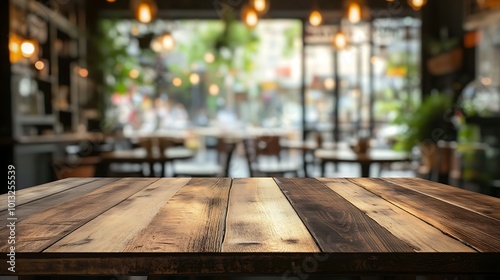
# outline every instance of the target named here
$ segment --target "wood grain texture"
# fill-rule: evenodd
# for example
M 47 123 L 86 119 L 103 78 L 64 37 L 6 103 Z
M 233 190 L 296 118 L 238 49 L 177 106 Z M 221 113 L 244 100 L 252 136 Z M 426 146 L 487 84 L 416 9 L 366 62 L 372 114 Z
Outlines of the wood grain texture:
M 226 222 L 226 231 L 222 252 L 319 252 L 319 249 L 305 226 L 272 178 L 254 178 L 252 179 L 235 179 L 230 192 L 229 207 Z
M 90 182 L 97 180 L 94 178 L 68 178 L 65 179 L 37 186 L 38 187 L 24 189 L 16 191 L 16 206 L 19 207 L 19 206 L 41 198 L 49 196 Z M 2 194 L 4 195 L 0 195 L 0 201 L 7 201 L 7 194 Z M 5 204 L 0 205 L 0 211 L 7 210 L 7 203 L 3 203 Z
M 62 191 L 58 193 L 47 196 L 22 205 L 16 208 L 15 214 L 18 222 L 19 222 L 29 216 L 43 211 L 51 207 L 53 207 L 65 202 L 81 196 L 85 194 L 89 193 L 101 187 L 109 184 L 113 182 L 118 180 L 118 178 L 103 178 L 97 180 Z M 0 212 L 0 220 L 6 220 L 8 214 L 6 210 Z
M 198 178 L 193 179 L 173 196 L 169 201 L 158 213 L 147 227 L 139 233 L 135 239 L 130 242 L 124 250 L 128 252 L 221 252 L 225 226 L 225 219 L 232 179 L 226 178 Z
M 378 196 L 355 184 L 345 179 L 318 179 L 334 191 L 339 194 L 394 235 L 408 244 L 417 252 L 476 252 L 476 251 L 457 240 L 444 234 L 439 230 L 396 206 Z
M 157 213 L 179 189 L 185 185 L 190 179 L 186 178 L 180 178 L 176 179 L 161 179 L 152 184 L 121 202 L 117 205 L 81 227 L 48 248 L 43 252 L 121 252 L 130 240 L 134 238 L 140 231 L 148 225 Z
M 486 216 L 494 218 L 500 221 L 500 199 L 493 197 L 447 185 L 418 178 L 386 178 L 385 180 L 403 187 L 409 188 L 447 202 L 461 207 L 466 209 L 480 213 Z
M 484 252 L 500 252 L 500 223 L 498 220 L 476 213 L 416 191 L 403 187 L 381 179 L 348 179 L 351 181 L 392 203 L 432 225 L 445 233 L 458 239 L 477 250 Z
M 158 179 L 130 178 L 124 178 L 87 194 L 28 217 L 16 225 L 17 236 L 16 245 L 17 252 L 40 252 L 60 239 L 114 206 L 157 180 Z M 7 227 L 0 229 L 0 236 L 7 236 Z M 0 251 L 3 252 L 7 251 L 7 244 L 2 244 Z
M 412 252 L 413 250 L 405 243 L 393 235 L 353 205 L 319 181 L 315 179 L 280 179 L 275 180 L 316 240 L 323 252 Z

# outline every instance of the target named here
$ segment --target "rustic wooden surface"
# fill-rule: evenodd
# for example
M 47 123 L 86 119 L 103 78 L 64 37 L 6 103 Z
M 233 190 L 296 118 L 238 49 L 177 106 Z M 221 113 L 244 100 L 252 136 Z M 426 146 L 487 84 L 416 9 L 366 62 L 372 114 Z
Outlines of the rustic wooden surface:
M 16 275 L 113 275 L 188 274 L 221 275 L 276 274 L 287 278 L 308 275 L 343 274 L 471 274 L 498 275 L 500 254 L 500 199 L 414 178 L 390 179 L 342 179 L 338 178 L 308 179 L 254 178 L 246 179 L 212 178 L 94 178 L 90 179 L 66 179 L 17 192 L 16 223 Z M 0 250 L 3 255 L 10 250 L 7 242 L 8 228 L 2 226 Z M 8 210 L 0 207 L 0 218 L 7 220 Z M 10 275 L 6 265 L 1 265 L 0 275 Z

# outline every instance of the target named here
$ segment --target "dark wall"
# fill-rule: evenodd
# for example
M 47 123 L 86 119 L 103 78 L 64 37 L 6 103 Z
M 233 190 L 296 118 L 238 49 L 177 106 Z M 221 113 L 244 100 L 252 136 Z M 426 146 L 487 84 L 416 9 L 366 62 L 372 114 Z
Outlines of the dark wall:
M 428 1 L 427 5 L 422 9 L 422 92 L 424 96 L 429 95 L 434 88 L 442 92 L 448 92 L 456 98 L 461 92 L 464 86 L 475 77 L 475 54 L 474 49 L 465 49 L 463 45 L 463 39 L 465 32 L 463 28 L 465 7 L 464 2 L 467 0 L 441 0 L 437 1 Z M 464 62 L 461 69 L 452 73 L 443 75 L 432 75 L 427 68 L 427 62 L 431 55 L 429 54 L 428 47 L 431 40 L 436 40 L 441 38 L 442 28 L 446 28 L 449 38 L 458 38 L 460 47 L 462 48 L 464 55 L 463 60 Z
M 11 100 L 10 67 L 8 43 L 9 43 L 9 1 L 0 1 L 0 166 L 2 174 L 7 174 L 7 166 L 13 163 L 12 128 L 12 115 Z M 7 185 L 2 183 L 2 188 L 0 188 L 0 193 L 5 193 L 7 190 Z

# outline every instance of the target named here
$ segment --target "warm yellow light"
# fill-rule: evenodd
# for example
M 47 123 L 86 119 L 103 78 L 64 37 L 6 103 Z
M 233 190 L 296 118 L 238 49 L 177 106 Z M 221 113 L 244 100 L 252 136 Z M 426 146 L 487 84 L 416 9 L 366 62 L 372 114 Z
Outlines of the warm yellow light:
M 347 15 L 347 19 L 352 23 L 357 23 L 361 21 L 362 13 L 360 4 L 354 1 L 353 1 L 349 3 L 348 8 Z
M 151 45 L 150 46 L 153 51 L 158 52 L 156 53 L 162 52 L 163 48 L 161 41 L 160 43 L 160 38 L 158 37 L 156 38 L 151 41 Z
M 414 10 L 419 11 L 427 2 L 427 0 L 408 0 L 408 3 Z
M 175 44 L 175 42 L 171 34 L 169 33 L 165 33 L 167 34 L 162 35 L 160 41 L 161 41 L 162 49 L 167 52 L 172 50 L 174 48 Z
M 324 85 L 325 89 L 330 90 L 332 90 L 335 86 L 335 81 L 331 78 L 327 78 L 326 80 L 325 78 Z
M 21 45 L 21 52 L 24 57 L 29 58 L 33 56 L 36 50 L 35 42 L 32 40 L 25 40 Z
M 131 71 L 130 69 L 129 76 L 129 77 L 133 79 L 137 79 L 138 78 L 140 74 L 138 70 L 134 69 L 132 69 Z
M 39 60 L 40 61 L 36 61 L 34 65 L 36 69 L 40 71 L 44 69 L 45 68 L 45 64 L 44 62 Z
M 78 71 L 79 75 L 84 78 L 88 77 L 89 72 L 88 71 L 86 68 L 80 68 Z
M 481 81 L 484 85 L 488 86 L 492 84 L 492 79 L 489 77 L 483 77 L 482 79 L 481 77 Z
M 212 53 L 208 52 L 207 52 L 204 57 L 205 62 L 210 64 L 214 62 L 215 61 L 215 57 Z
M 107 2 L 112 3 L 116 2 L 116 0 L 107 0 Z
M 269 6 L 268 0 L 253 0 L 253 5 L 252 5 L 257 12 L 262 14 L 268 10 Z
M 310 13 L 309 18 L 309 23 L 313 26 L 318 26 L 322 24 L 323 18 L 321 14 L 318 10 L 314 10 Z
M 333 40 L 333 44 L 334 48 L 338 50 L 342 50 L 346 48 L 347 46 L 347 38 L 345 34 L 341 31 L 338 31 L 334 36 Z
M 219 94 L 219 86 L 217 84 L 213 84 L 209 86 L 209 93 L 213 96 L 215 96 Z
M 152 13 L 152 7 L 146 3 L 142 2 L 138 5 L 137 12 L 137 18 L 140 22 L 144 23 L 148 23 L 151 22 L 153 17 Z
M 14 63 L 18 62 L 23 59 L 23 56 L 22 56 L 20 47 L 22 42 L 21 38 L 14 34 L 9 35 L 9 45 L 10 59 L 11 63 Z
M 193 73 L 189 76 L 189 80 L 191 84 L 196 85 L 200 82 L 200 77 L 197 73 Z
M 247 6 L 243 8 L 242 16 L 242 20 L 245 25 L 249 28 L 254 28 L 257 24 L 259 19 L 257 11 L 252 7 L 248 6 Z
M 182 79 L 178 77 L 176 77 L 172 80 L 172 84 L 176 87 L 178 87 L 182 85 Z

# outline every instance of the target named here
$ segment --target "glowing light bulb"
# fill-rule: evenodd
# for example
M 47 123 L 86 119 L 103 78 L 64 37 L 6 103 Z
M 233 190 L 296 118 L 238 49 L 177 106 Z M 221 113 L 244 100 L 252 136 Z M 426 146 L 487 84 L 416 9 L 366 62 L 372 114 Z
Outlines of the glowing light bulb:
M 196 85 L 200 82 L 200 77 L 197 73 L 193 73 L 189 76 L 189 80 L 191 84 Z
M 357 23 L 361 21 L 362 13 L 360 4 L 356 2 L 351 2 L 348 7 L 347 15 L 347 19 L 352 23 Z
M 33 56 L 35 52 L 36 49 L 35 42 L 31 40 L 25 40 L 21 45 L 21 52 L 24 57 L 29 58 Z
M 172 80 L 172 84 L 176 87 L 178 87 L 182 85 L 182 79 L 178 77 L 176 77 Z
M 132 69 L 131 71 L 130 69 L 129 76 L 129 77 L 133 79 L 137 79 L 138 78 L 140 74 L 138 70 L 134 69 Z
M 45 63 L 43 61 L 39 60 L 40 61 L 36 61 L 34 65 L 36 69 L 40 71 L 44 69 L 45 67 Z
M 217 84 L 213 84 L 209 86 L 209 93 L 213 96 L 215 96 L 219 94 L 219 86 Z
M 205 54 L 204 58 L 205 62 L 210 64 L 214 62 L 215 60 L 215 56 L 211 53 L 209 52 Z
M 408 3 L 414 10 L 419 11 L 427 2 L 427 0 L 408 0 Z
M 84 78 L 88 77 L 89 72 L 88 71 L 86 68 L 80 68 L 78 71 L 79 75 Z M 138 74 L 138 71 L 137 72 Z
M 255 10 L 259 13 L 263 13 L 267 11 L 269 6 L 268 0 L 253 0 L 253 6 Z
M 140 22 L 144 23 L 148 23 L 152 21 L 153 16 L 152 14 L 152 10 L 151 6 L 146 3 L 143 2 L 139 4 L 137 10 L 137 18 Z
M 323 18 L 321 14 L 318 10 L 314 10 L 310 13 L 309 18 L 309 23 L 313 26 L 318 26 L 322 24 Z
M 245 25 L 249 28 L 254 28 L 257 24 L 259 20 L 258 14 L 256 10 L 252 7 L 251 7 L 248 6 L 243 8 L 242 16 L 242 20 Z
M 334 36 L 333 40 L 333 44 L 334 48 L 338 50 L 342 50 L 346 48 L 347 46 L 347 38 L 345 34 L 341 31 L 338 31 Z
M 170 51 L 174 48 L 175 44 L 175 42 L 173 38 L 170 33 L 165 33 L 167 34 L 162 35 L 161 40 L 161 44 L 164 51 Z

